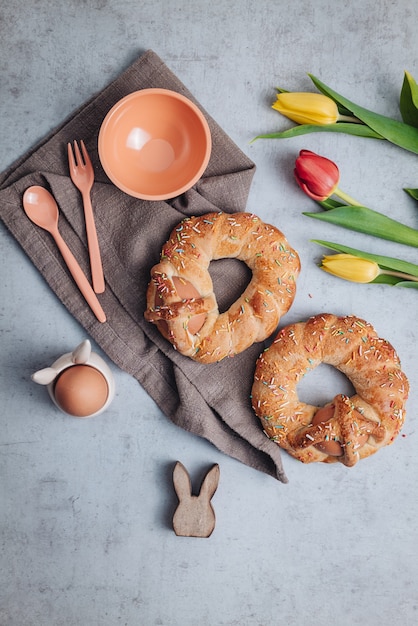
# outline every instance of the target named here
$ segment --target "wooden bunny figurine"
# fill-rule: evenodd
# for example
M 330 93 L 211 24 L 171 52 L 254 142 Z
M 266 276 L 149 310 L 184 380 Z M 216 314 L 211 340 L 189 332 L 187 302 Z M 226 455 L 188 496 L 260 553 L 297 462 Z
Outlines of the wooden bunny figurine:
M 192 495 L 192 487 L 190 477 L 186 469 L 181 462 L 177 462 L 174 468 L 173 475 L 173 481 L 175 490 L 179 500 L 178 506 L 174 514 L 173 521 L 173 527 L 174 531 L 177 536 L 193 537 L 202 537 L 206 538 L 210 536 L 214 529 L 216 520 L 214 511 L 210 501 L 217 489 L 220 474 L 219 465 L 215 464 L 206 475 L 204 479 L 198 496 Z

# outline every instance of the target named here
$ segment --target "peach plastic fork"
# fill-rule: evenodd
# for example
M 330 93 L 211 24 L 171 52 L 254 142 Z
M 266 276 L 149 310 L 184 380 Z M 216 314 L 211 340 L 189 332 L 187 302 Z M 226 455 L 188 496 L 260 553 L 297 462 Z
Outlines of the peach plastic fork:
M 92 164 L 82 139 L 80 143 L 81 147 L 82 157 L 76 140 L 74 146 L 75 157 L 70 143 L 67 144 L 70 176 L 72 181 L 82 194 L 85 218 L 87 238 L 90 260 L 93 288 L 96 293 L 102 293 L 105 289 L 103 271 L 100 251 L 91 202 L 90 192 L 94 181 L 94 173 Z

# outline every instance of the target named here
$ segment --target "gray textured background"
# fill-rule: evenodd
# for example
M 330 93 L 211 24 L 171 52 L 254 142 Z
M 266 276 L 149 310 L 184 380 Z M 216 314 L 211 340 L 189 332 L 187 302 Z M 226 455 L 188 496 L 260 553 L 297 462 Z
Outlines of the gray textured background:
M 342 466 L 303 465 L 284 455 L 289 484 L 285 486 L 223 455 L 206 442 L 174 427 L 129 375 L 114 370 L 118 394 L 105 415 L 86 422 L 69 418 L 56 411 L 44 390 L 30 381 L 30 374 L 76 346 L 86 334 L 58 302 L 10 235 L 0 227 L 1 281 L 0 313 L 1 511 L 0 625 L 4 626 L 282 626 L 328 625 L 411 626 L 418 621 L 417 452 L 416 292 L 380 286 L 353 285 L 325 275 L 316 267 L 322 251 L 308 240 L 316 237 L 418 262 L 415 250 L 338 229 L 301 216 L 301 211 L 315 209 L 293 182 L 293 162 L 301 147 L 313 150 L 339 162 L 342 189 L 368 205 L 417 228 L 417 205 L 402 192 L 402 187 L 418 187 L 417 157 L 388 144 L 343 136 L 318 134 L 290 140 L 249 142 L 256 133 L 287 127 L 286 121 L 270 108 L 277 85 L 291 90 L 311 90 L 308 71 L 355 101 L 384 114 L 398 117 L 398 98 L 405 68 L 418 79 L 418 4 L 407 0 L 306 1 L 264 0 L 153 0 L 133 1 L 17 0 L 0 4 L 0 167 L 1 171 L 117 75 L 143 50 L 154 49 L 245 153 L 258 165 L 247 208 L 281 228 L 301 256 L 303 267 L 295 303 L 283 322 L 297 321 L 317 312 L 353 313 L 370 321 L 397 349 L 412 386 L 404 432 L 393 445 L 350 470 Z M 176 538 L 170 524 L 176 502 L 170 474 L 177 458 L 187 466 L 196 485 L 212 462 L 221 464 L 221 482 L 213 501 L 218 524 L 210 540 Z M 303 382 L 301 397 L 323 403 L 345 384 L 329 370 L 320 368 Z

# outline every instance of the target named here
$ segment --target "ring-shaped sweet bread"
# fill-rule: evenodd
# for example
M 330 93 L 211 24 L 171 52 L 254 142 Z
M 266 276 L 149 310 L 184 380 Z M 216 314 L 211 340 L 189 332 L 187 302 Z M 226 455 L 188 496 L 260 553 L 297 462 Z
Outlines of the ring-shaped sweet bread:
M 255 413 L 261 420 L 266 435 L 293 456 L 303 462 L 339 462 L 352 467 L 359 459 L 368 457 L 384 446 L 392 443 L 402 428 L 409 389 L 407 377 L 401 370 L 399 357 L 390 343 L 378 336 L 372 325 L 355 316 L 338 317 L 330 314 L 312 316 L 308 321 L 287 326 L 281 330 L 269 348 L 261 354 L 257 362 L 252 391 L 252 403 Z M 351 382 L 356 392 L 351 398 L 340 393 L 328 404 L 321 408 L 300 401 L 297 394 L 297 385 L 305 375 L 322 363 L 332 365 L 344 374 Z
M 238 354 L 256 342 L 263 341 L 275 331 L 282 315 L 287 312 L 294 299 L 296 290 L 296 279 L 300 270 L 299 256 L 289 245 L 283 233 L 275 227 L 265 223 L 255 215 L 243 212 L 231 214 L 219 212 L 185 219 L 174 228 L 162 249 L 160 262 L 152 268 L 150 281 L 147 292 L 147 308 L 144 318 L 156 324 L 162 335 L 182 354 L 202 363 L 211 363 Z M 252 278 L 242 294 L 227 311 L 220 314 L 209 270 L 210 261 L 222 258 L 234 258 L 242 261 L 252 270 Z

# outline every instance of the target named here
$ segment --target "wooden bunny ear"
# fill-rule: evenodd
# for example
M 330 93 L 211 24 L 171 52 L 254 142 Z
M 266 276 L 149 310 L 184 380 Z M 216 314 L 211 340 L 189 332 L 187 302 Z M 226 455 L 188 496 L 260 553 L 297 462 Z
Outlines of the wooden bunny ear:
M 174 467 L 173 476 L 173 482 L 176 493 L 180 501 L 184 500 L 192 496 L 192 487 L 191 480 L 189 474 L 186 469 L 182 463 L 178 461 Z
M 220 473 L 219 465 L 216 463 L 206 475 L 203 481 L 200 492 L 199 496 L 203 497 L 208 501 L 212 498 L 215 493 L 219 483 Z

